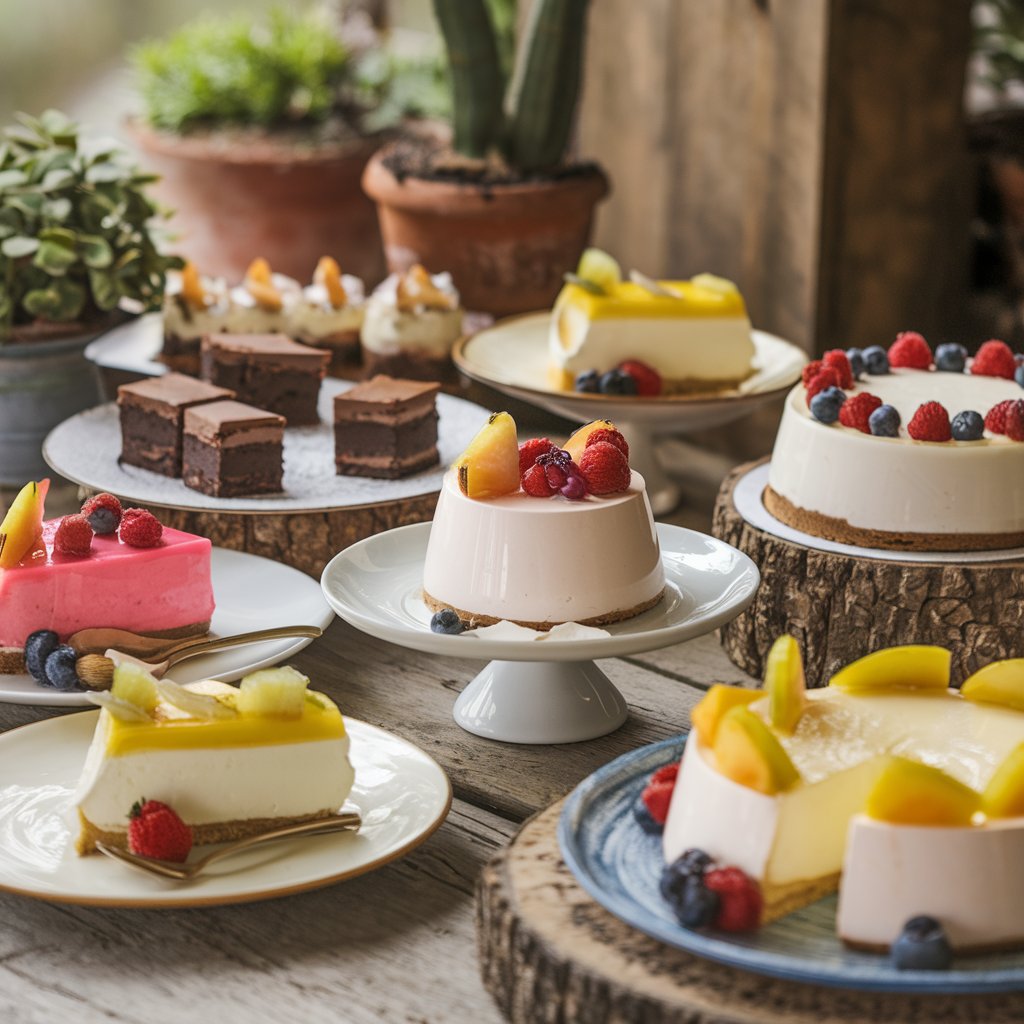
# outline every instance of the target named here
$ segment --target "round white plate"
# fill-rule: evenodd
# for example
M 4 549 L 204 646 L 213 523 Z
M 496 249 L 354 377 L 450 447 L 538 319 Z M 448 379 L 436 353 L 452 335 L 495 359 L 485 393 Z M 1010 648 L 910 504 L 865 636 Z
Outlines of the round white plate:
M 715 538 L 687 529 L 665 524 L 656 524 L 667 585 L 665 596 L 657 606 L 634 618 L 608 626 L 609 636 L 578 640 L 499 640 L 474 636 L 472 632 L 452 636 L 432 633 L 428 625 L 432 614 L 421 598 L 424 561 L 431 523 L 400 527 L 356 543 L 336 555 L 324 570 L 321 582 L 328 603 L 344 619 L 370 635 L 420 651 L 448 656 L 509 661 L 565 662 L 614 657 L 658 649 L 705 634 L 733 618 L 751 603 L 760 579 L 758 569 L 746 555 Z
M 85 350 L 85 357 L 98 366 L 107 369 L 145 376 L 159 376 L 169 371 L 168 367 L 157 359 L 163 345 L 163 318 L 161 312 L 154 312 L 131 320 L 112 329 L 89 344 Z
M 735 390 L 719 394 L 649 398 L 585 394 L 555 390 L 547 386 L 549 311 L 508 318 L 457 343 L 452 355 L 457 366 L 467 376 L 560 415 L 583 422 L 603 417 L 643 427 L 650 432 L 676 434 L 720 425 L 748 414 L 759 405 L 781 397 L 799 378 L 808 356 L 796 345 L 762 331 L 752 331 L 756 352 L 754 362 L 756 372 Z
M 422 842 L 445 820 L 451 801 L 451 788 L 445 773 L 426 753 L 399 737 L 369 724 L 346 718 L 356 782 L 344 809 L 359 811 L 364 822 L 359 832 L 285 840 L 226 860 L 191 882 L 181 883 L 149 877 L 99 854 L 79 858 L 73 850 L 73 796 L 99 712 L 69 715 L 28 725 L 0 735 L 0 889 L 51 901 L 121 907 L 183 907 L 245 902 L 281 896 L 328 885 L 375 869 L 407 853 Z
M 229 498 L 212 497 L 186 487 L 181 479 L 169 478 L 135 466 L 119 464 L 121 437 L 117 404 L 103 404 L 68 419 L 51 431 L 44 442 L 43 457 L 57 473 L 76 483 L 97 490 L 107 490 L 128 501 L 160 507 L 252 513 L 304 512 L 368 506 L 438 492 L 445 471 L 485 423 L 490 412 L 468 401 L 443 394 L 437 396 L 439 466 L 395 481 L 336 475 L 334 459 L 333 396 L 356 385 L 328 377 L 322 384 L 319 399 L 319 426 L 285 429 L 283 494 Z
M 259 556 L 214 547 L 211 556 L 211 574 L 216 608 L 211 620 L 211 634 L 222 636 L 287 625 L 314 625 L 325 629 L 335 617 L 315 580 L 294 568 Z M 231 681 L 251 671 L 276 664 L 310 644 L 309 638 L 292 638 L 258 643 L 188 659 L 172 670 L 173 679 L 181 683 L 209 678 Z M 0 675 L 0 702 L 47 706 L 92 706 L 81 691 L 63 691 L 41 686 L 28 675 Z

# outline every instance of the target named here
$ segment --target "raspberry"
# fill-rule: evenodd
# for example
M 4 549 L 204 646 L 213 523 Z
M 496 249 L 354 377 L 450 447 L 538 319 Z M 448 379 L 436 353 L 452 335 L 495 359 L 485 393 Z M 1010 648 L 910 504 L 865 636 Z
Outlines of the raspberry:
M 87 518 L 95 534 L 110 534 L 116 531 L 120 523 L 122 515 L 122 505 L 115 496 L 105 492 L 94 496 L 86 501 L 81 508 L 81 514 Z
M 579 470 L 592 494 L 599 495 L 624 491 L 629 487 L 631 475 L 627 459 L 619 449 L 609 442 L 601 441 L 587 446 L 580 457 Z
M 948 412 L 940 403 L 932 401 L 921 405 L 914 414 L 907 425 L 907 431 L 910 437 L 916 440 L 923 441 L 943 442 L 951 440 L 951 427 Z
M 652 397 L 660 395 L 663 389 L 662 377 L 654 368 L 647 364 L 636 360 L 627 360 L 619 364 L 618 368 L 633 378 L 636 384 L 636 394 L 643 397 Z
M 981 345 L 971 364 L 970 371 L 973 375 L 989 376 L 1013 379 L 1016 368 L 1016 364 L 1012 351 L 1004 342 L 997 340 L 989 340 Z
M 1005 434 L 1006 430 L 1006 419 L 1007 413 L 1014 400 L 1005 400 L 992 407 L 986 415 L 984 421 L 984 425 L 987 430 L 994 434 Z
M 122 542 L 130 546 L 146 548 L 158 546 L 161 542 L 163 527 L 153 514 L 146 510 L 135 508 L 130 508 L 123 511 L 119 535 Z
M 555 489 L 549 485 L 544 466 L 535 463 L 521 476 L 521 485 L 523 490 L 531 496 L 544 498 L 549 497 L 555 493 Z
M 801 377 L 803 385 L 806 387 L 816 374 L 824 368 L 824 364 L 822 360 L 814 360 L 805 365 L 802 371 Z
M 847 399 L 839 409 L 839 420 L 842 425 L 859 430 L 865 433 L 870 433 L 869 419 L 872 412 L 882 405 L 881 399 L 867 392 L 862 392 Z
M 54 549 L 56 553 L 69 556 L 84 557 L 89 556 L 93 537 L 93 531 L 86 517 L 80 514 L 64 516 L 59 525 L 54 536 Z
M 653 820 L 657 823 L 663 825 L 666 820 L 672 795 L 675 785 L 674 781 L 658 783 L 650 782 L 645 788 L 642 794 L 642 800 Z
M 838 386 L 843 389 L 851 389 L 854 384 L 854 376 L 850 361 L 846 353 L 842 350 L 837 349 L 828 351 L 824 354 L 822 362 L 836 372 L 839 378 Z
M 529 468 L 533 466 L 538 456 L 550 452 L 557 447 L 547 438 L 527 440 L 519 446 L 519 468 L 521 477 Z
M 192 847 L 193 839 L 191 830 L 170 807 L 157 801 L 143 799 L 135 803 L 131 809 L 128 830 L 128 844 L 131 852 L 147 857 L 181 863 L 186 860 Z
M 717 893 L 720 901 L 718 912 L 712 924 L 721 930 L 737 932 L 753 930 L 759 926 L 763 907 L 763 899 L 759 886 L 741 870 L 735 866 L 708 870 L 703 877 L 704 885 L 711 891 Z
M 1024 400 L 1014 400 L 1007 411 L 1005 418 L 1005 435 L 1015 441 L 1024 441 Z
M 835 369 L 831 367 L 823 367 L 818 373 L 807 382 L 806 389 L 806 399 L 809 403 L 814 396 L 830 387 L 839 387 L 839 375 Z
M 923 336 L 916 332 L 901 332 L 888 350 L 888 355 L 890 366 L 920 369 L 928 369 L 932 362 L 932 352 Z
M 600 428 L 591 432 L 587 438 L 585 447 L 589 447 L 590 445 L 599 441 L 604 441 L 612 444 L 621 451 L 624 456 L 628 459 L 629 455 L 629 447 L 627 442 L 623 435 L 616 429 Z
M 649 781 L 653 783 L 671 782 L 675 782 L 678 776 L 679 766 L 679 762 L 671 762 L 655 771 L 652 775 Z

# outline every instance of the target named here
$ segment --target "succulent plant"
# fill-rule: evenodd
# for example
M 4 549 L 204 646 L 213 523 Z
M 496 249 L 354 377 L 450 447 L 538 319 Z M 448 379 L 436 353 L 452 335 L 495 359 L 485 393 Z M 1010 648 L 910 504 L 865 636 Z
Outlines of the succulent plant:
M 470 158 L 481 158 L 497 148 L 511 167 L 525 174 L 553 168 L 564 160 L 572 129 L 580 84 L 585 23 L 589 0 L 534 0 L 509 81 L 502 69 L 500 35 L 495 31 L 494 0 L 434 0 L 434 9 L 444 36 L 450 62 L 453 94 L 453 143 L 456 151 Z
M 93 321 L 129 298 L 146 309 L 157 305 L 162 297 L 166 271 L 181 262 L 158 252 L 148 223 L 158 212 L 144 190 L 156 178 L 139 172 L 117 141 L 81 139 L 78 125 L 58 111 L 48 110 L 38 118 L 19 113 L 16 124 L 0 132 L 0 344 L 9 337 L 13 327 L 39 320 L 60 322 Z

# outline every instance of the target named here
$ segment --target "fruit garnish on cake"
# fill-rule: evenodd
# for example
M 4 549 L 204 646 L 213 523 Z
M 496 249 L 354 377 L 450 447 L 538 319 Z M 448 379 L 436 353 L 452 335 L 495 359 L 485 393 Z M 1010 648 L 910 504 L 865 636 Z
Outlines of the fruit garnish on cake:
M 769 652 L 764 690 L 715 685 L 696 708 L 664 829 L 663 850 L 668 867 L 698 851 L 706 858 L 742 872 L 760 889 L 766 922 L 783 916 L 839 888 L 838 933 L 850 945 L 887 950 L 919 915 L 936 921 L 955 950 L 1024 944 L 1024 882 L 1014 865 L 1024 853 L 1024 669 L 1020 660 L 994 663 L 979 670 L 958 692 L 949 688 L 951 655 L 943 648 L 920 645 L 879 650 L 837 671 L 823 688 L 807 689 L 798 646 L 792 637 L 782 636 Z M 969 863 L 978 885 L 954 886 L 948 880 Z M 676 886 L 677 913 L 684 904 L 682 887 Z M 708 898 L 692 894 L 690 911 Z
M 266 259 L 260 257 L 251 262 L 245 274 L 243 286 L 261 308 L 270 312 L 279 312 L 284 304 L 281 292 L 275 283 L 270 265 Z
M 396 305 L 402 312 L 414 312 L 421 309 L 442 310 L 455 310 L 458 306 L 458 296 L 450 289 L 440 285 L 423 265 L 415 264 L 405 273 L 399 276 L 396 286 Z

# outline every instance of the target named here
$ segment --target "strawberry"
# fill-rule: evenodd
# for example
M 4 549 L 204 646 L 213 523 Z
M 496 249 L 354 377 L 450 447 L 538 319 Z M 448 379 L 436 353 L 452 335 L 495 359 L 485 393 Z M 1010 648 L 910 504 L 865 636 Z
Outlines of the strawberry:
M 186 860 L 192 847 L 193 840 L 191 830 L 167 804 L 142 798 L 132 806 L 129 817 L 128 844 L 131 852 L 151 858 L 182 863 Z
M 809 404 L 811 399 L 820 392 L 825 390 L 829 387 L 839 387 L 840 376 L 834 368 L 825 366 L 818 373 L 807 382 L 806 389 L 806 400 Z
M 548 482 L 544 466 L 535 463 L 521 476 L 521 487 L 528 494 L 535 497 L 547 498 L 555 493 L 555 489 Z
M 620 363 L 618 369 L 632 377 L 636 384 L 636 395 L 643 397 L 652 397 L 660 395 L 663 389 L 663 383 L 660 375 L 652 366 L 637 360 L 628 360 Z
M 951 440 L 951 427 L 948 412 L 940 403 L 932 401 L 920 405 L 907 425 L 907 432 L 911 438 L 921 441 L 943 442 Z
M 555 450 L 556 446 L 547 438 L 529 439 L 519 445 L 519 466 L 520 476 L 524 475 L 529 468 L 533 466 L 538 456 Z
M 822 360 L 813 360 L 805 365 L 802 371 L 801 377 L 803 385 L 806 387 L 813 378 L 817 374 L 824 368 L 824 364 Z
M 756 929 L 760 923 L 763 906 L 763 898 L 759 885 L 736 866 L 707 870 L 703 877 L 704 885 L 719 896 L 719 910 L 713 921 L 713 926 L 726 931 L 740 932 Z
M 851 389 L 854 385 L 854 378 L 852 368 L 848 357 L 843 350 L 836 349 L 828 351 L 824 354 L 822 361 L 825 367 L 829 367 L 835 371 L 839 379 L 838 386 L 843 389 Z
M 627 459 L 616 446 L 605 440 L 586 446 L 579 460 L 579 470 L 590 492 L 595 495 L 610 494 L 626 490 L 630 485 L 631 475 Z
M 624 456 L 628 459 L 629 455 L 629 447 L 627 442 L 623 435 L 616 429 L 599 428 L 593 431 L 588 435 L 585 447 L 590 445 L 599 441 L 604 441 L 612 444 L 622 452 Z
M 654 772 L 650 778 L 650 782 L 655 783 L 670 782 L 675 783 L 678 775 L 679 767 L 679 763 L 675 761 L 661 767 Z
M 123 511 L 119 532 L 120 540 L 130 546 L 144 548 L 160 546 L 163 527 L 153 514 L 146 510 L 137 508 L 130 508 Z
M 1006 412 L 1005 419 L 1005 435 L 1015 441 L 1024 441 L 1024 400 L 1013 400 Z
M 90 554 L 93 537 L 93 530 L 85 516 L 80 514 L 76 514 L 63 517 L 54 536 L 54 549 L 57 554 L 78 557 L 85 557 Z
M 663 826 L 667 818 L 670 802 L 675 786 L 675 781 L 656 783 L 652 781 L 644 788 L 641 798 L 651 817 L 658 824 Z
M 997 340 L 988 340 L 980 346 L 970 366 L 970 372 L 974 375 L 998 377 L 1009 379 L 1013 379 L 1016 368 L 1016 363 L 1011 349 L 1004 342 Z
M 1008 411 L 1014 400 L 1005 400 L 998 403 L 986 414 L 984 422 L 985 428 L 990 432 L 994 434 L 1005 434 L 1006 430 L 1006 419 Z
M 932 362 L 932 352 L 923 336 L 916 332 L 909 331 L 898 334 L 895 341 L 888 350 L 889 366 L 919 369 L 928 369 Z
M 840 423 L 845 426 L 859 430 L 865 433 L 870 433 L 869 419 L 872 412 L 883 404 L 881 399 L 867 392 L 862 392 L 848 398 L 840 407 L 839 416 Z

